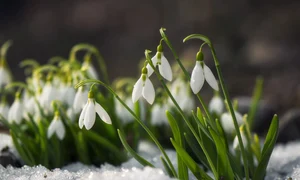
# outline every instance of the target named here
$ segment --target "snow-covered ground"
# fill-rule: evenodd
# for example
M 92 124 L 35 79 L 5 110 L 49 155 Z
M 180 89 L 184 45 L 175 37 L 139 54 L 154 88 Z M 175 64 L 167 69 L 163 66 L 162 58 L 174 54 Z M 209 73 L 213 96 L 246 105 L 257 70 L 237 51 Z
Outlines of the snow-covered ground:
M 161 155 L 157 149 L 151 145 L 144 142 L 140 144 L 139 150 L 140 154 L 155 165 L 158 168 L 142 167 L 136 160 L 132 159 L 124 163 L 119 167 L 117 167 L 107 164 L 102 165 L 101 167 L 89 166 L 78 163 L 71 164 L 60 169 L 49 170 L 42 166 L 37 166 L 33 167 L 23 166 L 22 168 L 4 167 L 0 165 L 0 180 L 40 180 L 44 179 L 53 180 L 116 180 L 171 180 L 162 169 L 162 165 L 160 159 Z M 266 180 L 283 180 L 290 177 L 293 179 L 300 179 L 300 142 L 295 142 L 285 145 L 277 145 L 274 150 L 269 163 Z M 7 145 L 12 146 L 12 144 L 9 136 L 0 134 L 0 150 Z M 176 163 L 176 152 L 170 149 L 167 153 L 174 164 Z M 190 175 L 190 179 L 195 179 L 191 173 Z

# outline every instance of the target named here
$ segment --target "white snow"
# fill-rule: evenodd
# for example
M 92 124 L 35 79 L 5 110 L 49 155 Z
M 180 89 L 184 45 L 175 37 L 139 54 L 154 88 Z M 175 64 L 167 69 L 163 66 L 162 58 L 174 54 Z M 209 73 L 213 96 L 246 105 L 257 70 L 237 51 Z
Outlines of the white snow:
M 15 168 L 10 166 L 6 168 L 0 165 L 0 180 L 78 180 L 151 180 L 170 180 L 172 179 L 165 173 L 160 159 L 161 153 L 156 147 L 149 143 L 145 142 L 141 142 L 139 146 L 139 154 L 141 155 L 150 162 L 155 165 L 156 168 L 144 167 L 138 163 L 135 159 L 130 159 L 119 167 L 113 166 L 109 164 L 105 164 L 100 167 L 85 165 L 79 162 L 71 164 L 59 169 L 50 170 L 40 165 L 34 167 L 24 166 L 21 168 Z M 283 180 L 290 177 L 294 179 L 300 179 L 300 141 L 298 142 L 292 142 L 285 145 L 276 145 L 270 160 L 267 173 L 266 180 Z M 12 144 L 10 136 L 4 134 L 0 134 L 0 150 L 7 146 L 12 147 Z M 172 150 L 166 150 L 167 153 L 175 167 L 177 167 L 176 160 L 176 152 Z M 190 179 L 196 179 L 190 172 Z

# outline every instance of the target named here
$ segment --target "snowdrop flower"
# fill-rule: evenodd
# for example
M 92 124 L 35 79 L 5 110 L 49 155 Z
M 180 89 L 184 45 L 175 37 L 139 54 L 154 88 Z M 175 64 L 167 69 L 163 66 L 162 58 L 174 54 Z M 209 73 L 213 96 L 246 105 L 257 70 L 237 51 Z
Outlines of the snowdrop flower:
M 218 84 L 212 72 L 208 66 L 207 67 L 203 61 L 203 54 L 200 50 L 197 54 L 196 59 L 196 64 L 192 72 L 190 83 L 191 88 L 194 94 L 197 94 L 201 89 L 203 85 L 205 80 L 206 80 L 209 85 L 215 90 L 218 91 L 219 89 Z
M 58 90 L 48 81 L 45 85 L 42 90 L 42 93 L 40 99 L 39 99 L 41 107 L 43 107 L 44 108 L 46 113 L 53 112 L 53 110 L 51 106 L 51 102 L 54 100 L 56 100 L 59 96 Z
M 166 116 L 167 105 L 165 104 L 156 104 L 152 107 L 151 116 L 151 124 L 153 125 L 157 125 L 157 126 L 161 125 L 165 125 L 168 124 L 168 120 Z
M 137 101 L 142 95 L 145 99 L 149 104 L 153 104 L 155 97 L 155 91 L 152 83 L 149 79 L 147 75 L 148 72 L 147 67 L 144 67 L 142 70 L 142 74 L 141 76 L 135 84 L 133 88 L 132 95 L 132 99 L 133 103 L 137 102 Z
M 81 87 L 79 87 L 75 95 L 74 101 L 73 104 L 74 113 L 76 113 L 76 114 L 80 112 L 84 106 L 86 102 L 88 99 L 88 91 L 83 89 L 82 85 Z
M 189 112 L 195 107 L 195 103 L 193 98 L 190 93 L 190 89 L 185 81 L 181 78 L 177 78 L 171 85 L 170 87 L 170 91 L 176 101 L 180 107 L 184 112 Z M 170 98 L 169 99 L 168 103 L 172 106 L 175 106 Z
M 74 101 L 75 93 L 76 93 L 74 87 L 73 88 L 71 84 L 66 85 L 68 84 L 63 83 L 61 86 L 60 91 L 61 98 L 60 99 L 70 107 L 72 107 Z
M 152 62 L 155 67 L 158 66 L 161 76 L 165 78 L 166 80 L 171 81 L 172 81 L 172 70 L 170 65 L 168 61 L 165 57 L 163 53 L 163 48 L 161 44 L 157 47 L 157 52 L 155 56 L 151 59 Z M 148 76 L 149 78 L 154 71 L 154 69 L 149 65 L 151 64 L 147 64 L 148 74 Z
M 223 112 L 224 107 L 224 103 L 222 99 L 219 95 L 215 95 L 211 100 L 209 104 L 209 111 L 212 112 L 213 112 L 219 115 Z
M 3 118 L 7 120 L 8 118 L 9 106 L 4 102 L 3 101 L 0 105 L 0 115 L 4 117 Z
M 0 64 L 0 87 L 2 87 L 10 83 L 12 79 L 9 71 L 5 66 Z
M 85 70 L 86 70 L 88 76 L 93 79 L 98 79 L 98 74 L 96 70 L 92 64 L 90 59 L 86 59 L 83 63 L 82 65 L 82 69 Z
M 79 120 L 79 127 L 82 128 L 84 124 L 87 130 L 91 129 L 95 122 L 96 116 L 96 112 L 98 115 L 105 123 L 110 124 L 112 123 L 110 117 L 106 111 L 105 111 L 101 105 L 96 102 L 95 101 L 94 97 L 92 92 L 90 91 L 88 95 L 88 99 L 80 115 Z
M 248 144 L 248 142 L 245 134 L 243 128 L 240 128 L 241 139 L 242 139 L 243 144 L 244 148 L 246 148 Z M 238 138 L 237 135 L 234 139 L 233 144 L 233 148 L 236 149 L 240 149 L 239 144 Z
M 15 122 L 16 124 L 20 124 L 22 120 L 24 108 L 22 102 L 21 102 L 19 93 L 17 93 L 14 101 L 8 112 L 8 121 L 11 123 Z
M 231 133 L 236 130 L 235 129 L 232 117 L 230 113 L 226 112 L 221 115 L 221 123 L 223 128 L 226 133 Z M 239 112 L 235 111 L 235 114 L 238 125 L 239 126 L 243 124 L 243 118 L 241 114 Z
M 48 139 L 50 139 L 54 133 L 55 133 L 57 137 L 61 140 L 63 140 L 65 136 L 65 128 L 63 123 L 58 112 L 56 112 L 54 118 L 48 128 L 47 135 Z

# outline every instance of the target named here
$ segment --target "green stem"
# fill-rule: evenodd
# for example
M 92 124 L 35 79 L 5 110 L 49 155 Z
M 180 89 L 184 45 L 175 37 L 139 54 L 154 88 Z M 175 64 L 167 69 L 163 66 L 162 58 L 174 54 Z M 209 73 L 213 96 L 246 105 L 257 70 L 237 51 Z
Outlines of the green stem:
M 246 180 L 249 180 L 249 172 L 247 159 L 245 150 L 244 146 L 242 142 L 241 134 L 239 128 L 235 114 L 229 95 L 227 88 L 226 89 L 224 79 L 223 77 L 220 66 L 219 62 L 216 56 L 215 50 L 209 38 L 203 35 L 197 34 L 193 34 L 188 36 L 182 41 L 184 42 L 190 39 L 199 39 L 207 43 L 211 51 L 214 61 L 218 76 L 220 83 L 224 96 L 225 100 L 227 101 L 229 110 L 233 119 L 234 125 L 238 139 L 241 151 L 242 157 L 244 164 L 244 168 L 245 172 Z
M 96 83 L 101 85 L 106 88 L 109 92 L 115 96 L 118 100 L 128 111 L 143 128 L 148 134 L 160 150 L 168 163 L 170 167 L 175 178 L 177 178 L 178 177 L 174 167 L 171 162 L 171 161 L 165 151 L 162 146 L 156 138 L 155 136 L 150 130 L 140 119 L 126 104 L 114 91 L 112 88 L 111 88 L 106 84 L 99 80 L 88 79 L 81 82 L 76 85 L 75 88 L 77 88 L 87 83 Z M 120 129 L 120 131 L 124 132 L 123 129 Z
M 202 148 L 214 174 L 217 180 L 218 178 L 218 173 L 209 155 L 209 154 L 204 147 L 204 145 L 201 141 L 197 133 L 193 127 L 193 126 L 185 116 L 183 111 L 180 107 L 175 99 L 164 81 L 162 77 L 153 64 L 149 55 L 150 50 L 146 50 L 145 53 L 146 59 L 150 65 L 153 69 L 158 78 L 161 83 L 177 109 L 184 120 L 185 122 L 186 123 L 201 147 Z
M 75 61 L 76 59 L 76 52 L 80 51 L 81 50 L 86 50 L 92 53 L 96 56 L 99 66 L 99 67 L 102 72 L 104 79 L 104 80 L 107 84 L 111 84 L 110 83 L 108 76 L 106 64 L 103 57 L 102 56 L 95 46 L 94 46 L 90 44 L 76 44 L 71 50 L 69 60 L 71 61 Z
M 168 39 L 165 33 L 164 34 L 165 29 L 163 28 L 161 28 L 160 31 L 160 33 L 165 42 L 168 46 L 172 53 L 175 59 L 184 73 L 187 80 L 190 81 L 190 75 L 183 65 L 172 45 Z M 209 120 L 210 124 L 215 131 L 217 132 L 215 127 L 213 121 L 211 114 L 209 112 L 208 108 L 204 102 L 202 98 L 199 94 L 196 94 L 197 97 L 207 116 Z

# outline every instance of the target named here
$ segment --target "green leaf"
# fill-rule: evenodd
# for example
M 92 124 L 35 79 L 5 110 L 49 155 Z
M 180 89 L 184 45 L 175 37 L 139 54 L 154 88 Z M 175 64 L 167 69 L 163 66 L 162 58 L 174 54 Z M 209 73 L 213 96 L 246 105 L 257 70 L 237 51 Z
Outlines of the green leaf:
M 222 177 L 225 179 L 234 179 L 234 174 L 231 166 L 230 161 L 227 155 L 227 149 L 225 144 L 224 139 L 220 139 L 223 137 L 221 137 L 215 132 L 210 128 L 209 127 L 210 134 L 211 134 L 216 146 L 217 151 L 217 155 L 218 161 L 217 167 L 220 179 Z
M 185 138 L 187 142 L 187 143 L 198 159 L 208 170 L 210 167 L 206 157 L 204 153 L 199 146 L 197 146 L 198 144 L 194 137 L 192 135 L 185 133 L 184 134 Z
M 272 152 L 276 142 L 278 134 L 278 126 L 279 124 L 277 115 L 274 115 L 274 116 L 267 135 L 266 138 L 263 148 L 261 156 L 261 158 L 255 172 L 253 179 L 258 180 L 263 180 L 266 173 L 266 169 Z
M 174 176 L 171 169 L 170 168 L 167 163 L 165 159 L 161 156 L 160 158 L 164 167 L 166 171 L 170 177 L 174 177 Z
M 248 122 L 250 126 L 250 127 L 252 130 L 254 118 L 257 112 L 258 106 L 259 101 L 262 95 L 263 87 L 263 79 L 262 77 L 258 77 L 256 80 L 256 82 L 252 98 L 250 109 L 248 114 L 249 114 L 248 118 Z
M 206 174 L 204 170 L 200 168 L 196 162 L 192 159 L 186 151 L 182 148 L 171 138 L 171 141 L 173 145 L 176 150 L 176 151 L 181 157 L 184 162 L 195 176 L 197 179 L 206 180 L 212 180 L 212 178 Z
M 126 140 L 125 136 L 118 128 L 117 132 L 118 130 L 118 134 L 123 145 L 128 152 L 140 163 L 144 166 L 147 166 L 154 167 L 154 165 L 150 163 L 150 162 L 146 160 L 135 152 L 128 144 Z
M 184 147 L 184 140 L 180 131 L 180 129 L 176 120 L 172 114 L 168 111 L 166 111 L 166 115 L 170 125 L 175 141 L 182 147 Z M 178 167 L 178 171 L 179 179 L 188 179 L 188 171 L 186 166 L 179 155 L 177 154 Z

